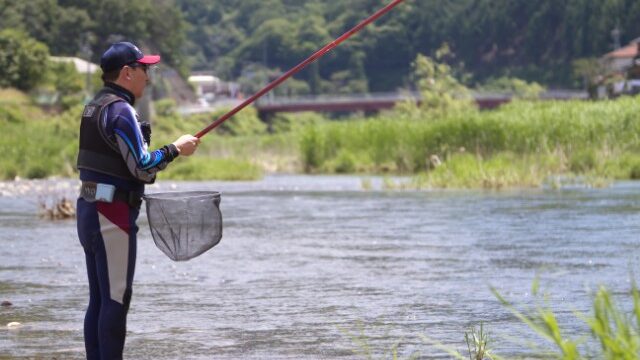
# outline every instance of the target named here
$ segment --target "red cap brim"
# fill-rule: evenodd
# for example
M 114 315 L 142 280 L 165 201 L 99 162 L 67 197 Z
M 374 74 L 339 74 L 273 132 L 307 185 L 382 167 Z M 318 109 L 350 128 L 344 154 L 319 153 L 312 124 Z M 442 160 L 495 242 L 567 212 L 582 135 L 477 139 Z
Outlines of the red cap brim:
M 161 59 L 160 55 L 146 55 L 136 61 L 139 63 L 150 65 L 156 64 L 160 62 L 162 60 Z

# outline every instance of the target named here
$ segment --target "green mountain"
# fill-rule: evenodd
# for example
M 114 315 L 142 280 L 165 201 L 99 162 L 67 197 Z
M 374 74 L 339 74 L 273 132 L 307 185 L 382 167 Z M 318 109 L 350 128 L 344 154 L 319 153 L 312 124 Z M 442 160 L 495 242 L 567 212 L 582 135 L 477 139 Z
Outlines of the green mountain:
M 290 85 L 295 92 L 333 92 L 392 91 L 409 83 L 412 63 L 418 54 L 432 55 L 444 43 L 448 43 L 454 55 L 448 60 L 469 84 L 503 76 L 517 77 L 551 86 L 580 86 L 571 65 L 578 59 L 598 57 L 611 50 L 616 42 L 623 45 L 640 35 L 640 3 L 636 0 L 447 0 L 407 0 L 394 10 L 299 75 Z M 389 0 L 141 0 L 132 2 L 123 0 L 40 0 L 21 1 L 0 0 L 0 29 L 9 28 L 17 29 L 46 44 L 53 55 L 90 55 L 95 62 L 108 43 L 123 39 L 131 40 L 162 54 L 167 62 L 180 70 L 183 76 L 194 70 L 211 71 L 223 79 L 256 82 L 265 81 L 288 69 L 386 4 Z

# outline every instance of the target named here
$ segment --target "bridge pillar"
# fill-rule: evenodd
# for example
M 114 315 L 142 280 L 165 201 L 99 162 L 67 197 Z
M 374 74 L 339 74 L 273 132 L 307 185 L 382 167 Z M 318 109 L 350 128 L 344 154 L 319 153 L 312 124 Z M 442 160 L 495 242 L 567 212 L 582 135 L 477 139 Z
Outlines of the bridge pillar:
M 273 120 L 276 112 L 258 111 L 258 115 L 259 119 L 267 125 L 267 129 L 268 133 L 273 133 Z

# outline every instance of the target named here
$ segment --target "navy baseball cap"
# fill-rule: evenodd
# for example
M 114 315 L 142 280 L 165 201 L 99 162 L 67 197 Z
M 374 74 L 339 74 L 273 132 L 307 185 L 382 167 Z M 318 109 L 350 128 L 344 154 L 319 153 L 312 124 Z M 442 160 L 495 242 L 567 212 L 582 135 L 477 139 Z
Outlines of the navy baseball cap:
M 148 65 L 157 64 L 161 59 L 159 55 L 144 55 L 136 46 L 129 42 L 119 42 L 111 45 L 111 47 L 102 55 L 100 65 L 104 73 L 122 68 L 124 66 L 135 62 Z

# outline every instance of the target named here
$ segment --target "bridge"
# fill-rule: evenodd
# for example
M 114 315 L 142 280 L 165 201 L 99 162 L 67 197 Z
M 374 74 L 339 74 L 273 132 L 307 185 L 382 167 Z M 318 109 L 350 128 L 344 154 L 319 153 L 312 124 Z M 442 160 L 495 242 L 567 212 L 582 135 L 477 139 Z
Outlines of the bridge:
M 284 112 L 350 112 L 361 111 L 367 113 L 372 113 L 392 108 L 398 103 L 404 101 L 411 101 L 420 102 L 420 94 L 416 92 L 406 92 L 402 93 L 383 93 L 340 95 L 326 95 L 285 97 L 273 96 L 269 93 L 254 104 L 261 119 L 267 119 L 274 114 Z M 473 96 L 480 109 L 493 109 L 512 100 L 512 95 L 496 93 L 474 93 Z M 211 112 L 223 107 L 229 108 L 239 105 L 242 100 L 228 100 L 205 106 L 182 107 L 178 110 L 182 114 L 190 114 L 206 112 Z M 549 100 L 587 99 L 587 92 L 567 90 L 552 90 L 541 94 L 540 98 Z

